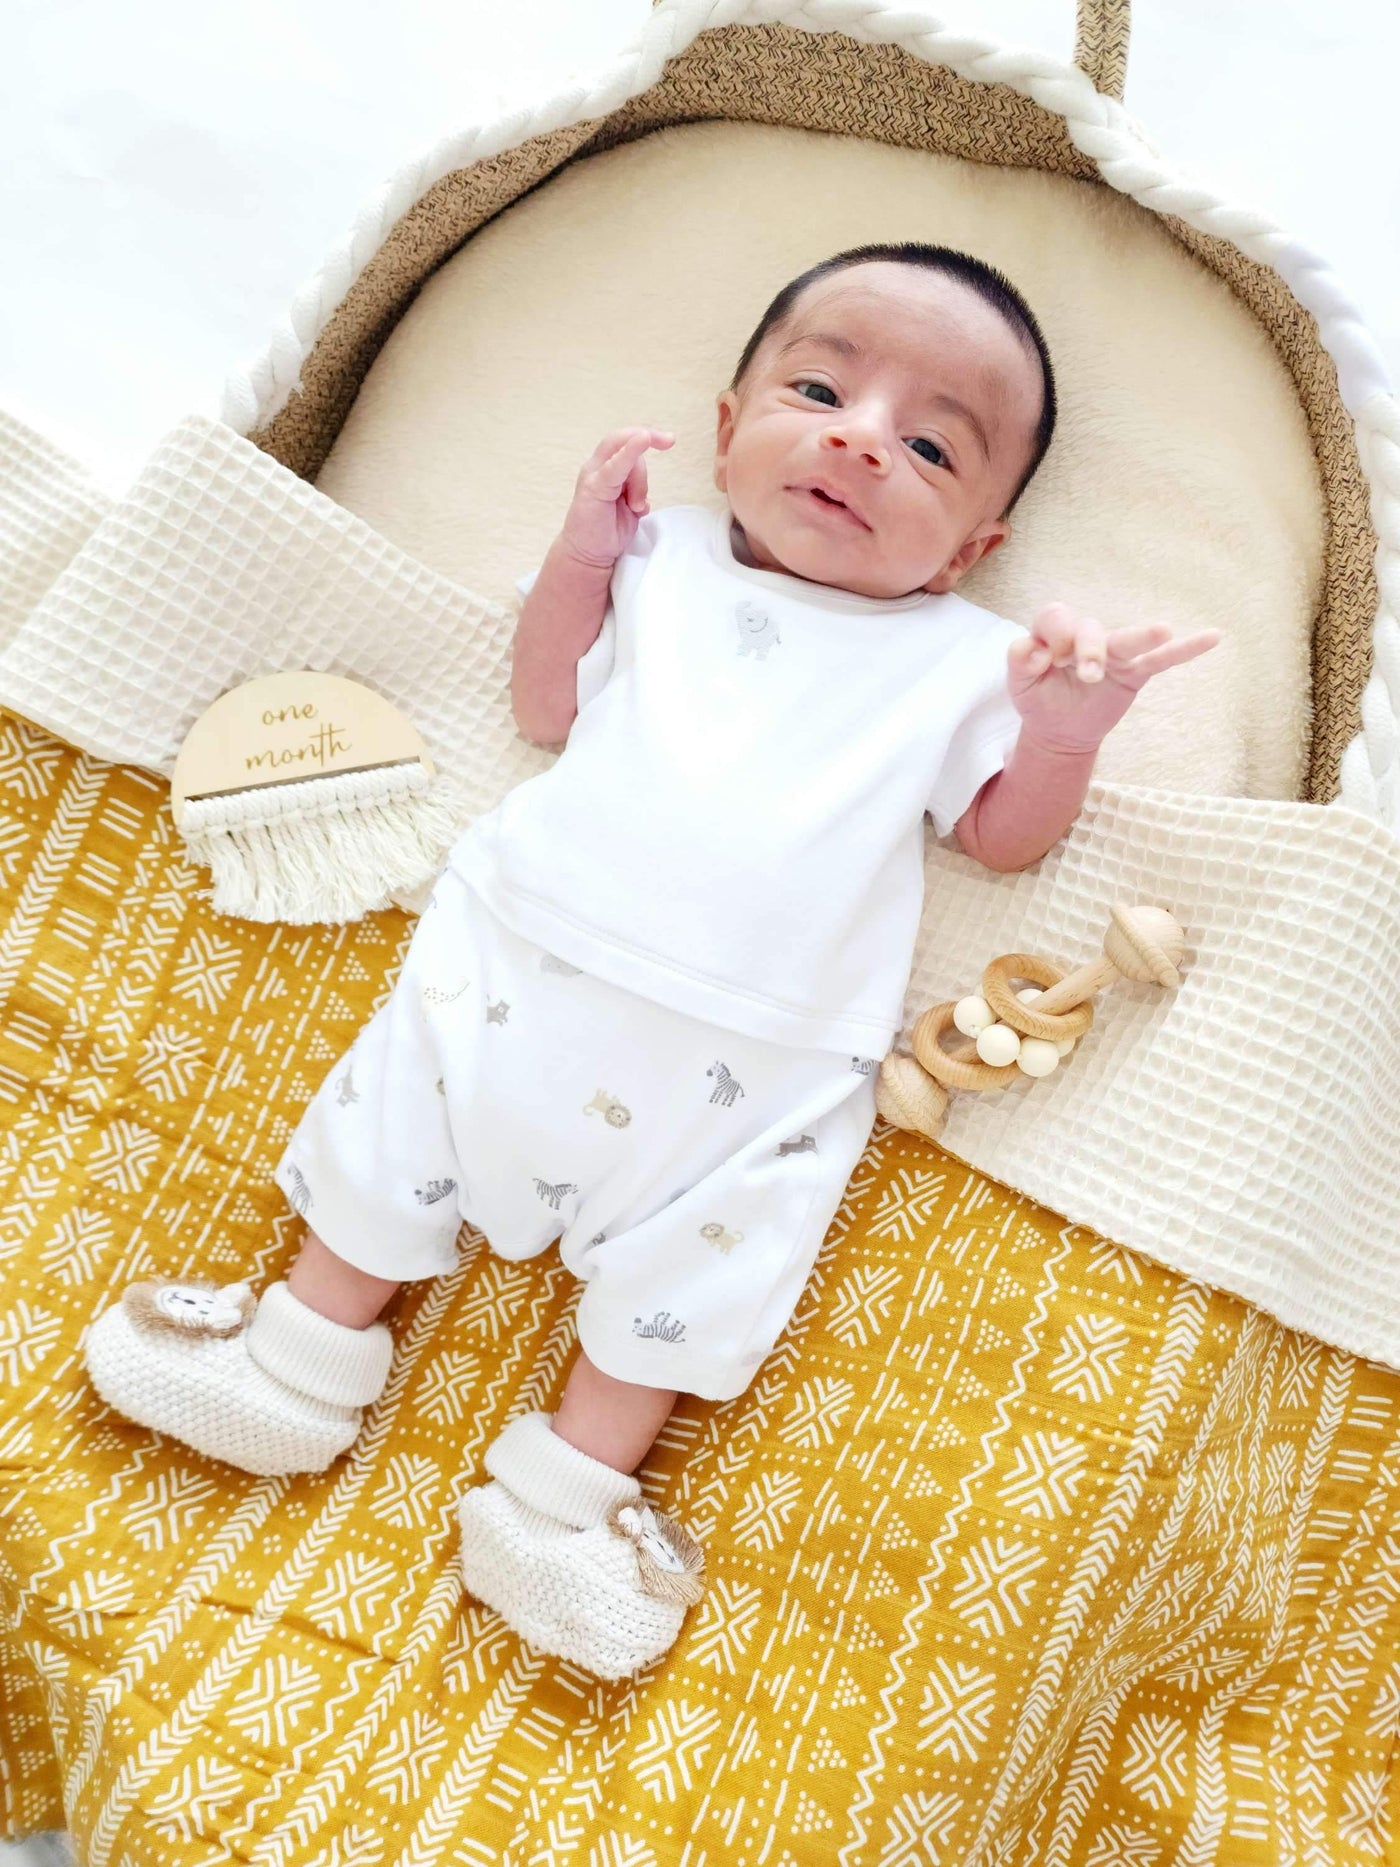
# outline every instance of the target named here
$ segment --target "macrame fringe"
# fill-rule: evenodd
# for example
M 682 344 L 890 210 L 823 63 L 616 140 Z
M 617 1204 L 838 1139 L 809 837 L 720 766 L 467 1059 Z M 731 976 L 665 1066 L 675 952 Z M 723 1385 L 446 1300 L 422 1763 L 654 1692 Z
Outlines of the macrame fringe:
M 349 921 L 393 906 L 393 891 L 407 892 L 434 878 L 466 822 L 463 808 L 440 778 L 428 781 L 420 766 L 334 775 L 222 798 L 193 800 L 185 806 L 184 838 L 191 861 L 210 869 L 214 883 L 210 903 L 217 912 L 254 921 L 302 924 Z

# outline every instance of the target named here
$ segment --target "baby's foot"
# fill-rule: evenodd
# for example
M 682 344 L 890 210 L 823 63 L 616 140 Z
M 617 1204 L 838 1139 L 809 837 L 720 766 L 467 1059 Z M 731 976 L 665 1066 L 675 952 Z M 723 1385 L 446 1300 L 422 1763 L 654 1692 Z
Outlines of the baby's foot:
M 461 1566 L 467 1592 L 497 1611 L 531 1647 L 570 1660 L 605 1680 L 629 1676 L 673 1646 L 687 1610 L 704 1592 L 704 1552 L 687 1531 L 643 1501 L 638 1481 L 595 1460 L 553 1432 L 551 1415 L 537 1412 L 514 1419 L 487 1450 L 485 1464 L 494 1481 L 467 1491 L 458 1510 L 462 1531 Z
M 284 1282 L 274 1283 L 258 1300 L 246 1283 L 227 1286 L 160 1279 L 133 1285 L 90 1326 L 83 1354 L 92 1383 L 104 1400 L 125 1417 L 203 1453 L 261 1476 L 323 1470 L 353 1443 L 360 1430 L 363 1408 L 383 1391 L 393 1353 L 392 1335 L 382 1323 L 360 1331 L 332 1321 L 302 1303 Z

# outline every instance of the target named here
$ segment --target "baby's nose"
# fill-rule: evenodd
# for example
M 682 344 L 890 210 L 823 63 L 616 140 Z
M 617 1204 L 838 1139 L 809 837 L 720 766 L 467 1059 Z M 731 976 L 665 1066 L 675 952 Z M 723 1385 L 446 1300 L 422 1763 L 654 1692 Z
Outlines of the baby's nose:
M 828 428 L 821 437 L 822 445 L 832 449 L 851 449 L 875 467 L 887 467 L 889 463 L 889 453 L 870 432 L 853 424 L 843 431 L 833 427 Z

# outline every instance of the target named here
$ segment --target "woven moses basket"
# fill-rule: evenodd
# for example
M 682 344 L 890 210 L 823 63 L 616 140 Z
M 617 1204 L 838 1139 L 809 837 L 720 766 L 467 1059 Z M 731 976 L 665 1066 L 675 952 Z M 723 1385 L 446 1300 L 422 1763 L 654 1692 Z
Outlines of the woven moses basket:
M 1326 578 L 1313 636 L 1314 729 L 1304 798 L 1324 804 L 1336 799 L 1397 829 L 1400 819 L 1397 683 L 1394 586 L 1377 588 L 1397 543 L 1371 515 L 1395 497 L 1396 408 L 1379 355 L 1326 263 L 1256 214 L 1238 210 L 1172 173 L 1122 107 L 1129 23 L 1128 0 L 1080 6 L 1073 71 L 1044 56 L 959 35 L 889 6 L 661 6 L 648 38 L 589 95 L 579 88 L 435 147 L 385 185 L 316 278 L 301 291 L 266 355 L 226 387 L 223 420 L 298 474 L 315 479 L 379 349 L 428 275 L 494 216 L 568 163 L 672 125 L 716 118 L 784 124 L 1108 183 L 1148 208 L 1186 249 L 1225 280 L 1263 325 L 1293 376 L 1320 468 L 1327 526 Z M 1386 644 L 1373 665 L 1373 637 Z
M 8 1357 L 0 1784 L 8 1832 L 68 1825 L 90 1867 L 567 1861 L 672 1866 L 1220 1860 L 1348 1863 L 1389 1859 L 1400 1692 L 1400 1285 L 1390 1266 L 1400 1227 L 1400 1016 L 1389 981 L 1400 917 L 1400 417 L 1375 348 L 1327 265 L 1269 224 L 1175 175 L 1124 109 L 1127 0 L 1081 0 L 1073 64 L 957 34 L 893 4 L 663 1 L 608 72 L 431 148 L 381 189 L 212 418 L 182 422 L 117 501 L 38 436 L 0 415 L 0 772 L 14 801 L 0 827 L 7 918 L 0 1356 Z M 464 823 L 549 760 L 514 734 L 505 687 L 513 616 L 503 586 L 389 513 L 383 434 L 411 397 L 405 358 L 459 268 L 608 163 L 692 162 L 687 142 L 740 124 L 776 140 L 804 130 L 979 171 L 1041 174 L 1227 294 L 1288 392 L 1317 519 L 1304 746 L 1289 790 L 1221 794 L 1098 778 L 1070 834 L 1032 870 L 997 876 L 930 838 L 929 900 L 905 1013 L 970 990 L 993 953 L 1091 957 L 1116 898 L 1170 907 L 1190 943 L 1181 988 L 1115 987 L 1071 1066 L 1046 1084 L 956 1099 L 938 1147 L 878 1124 L 799 1311 L 749 1395 L 716 1409 L 685 1396 L 642 1473 L 647 1493 L 701 1528 L 718 1578 L 664 1664 L 609 1690 L 522 1647 L 454 1584 L 452 1502 L 504 1420 L 559 1393 L 576 1295 L 558 1264 L 504 1267 L 472 1233 L 457 1276 L 403 1292 L 395 1376 L 347 1462 L 323 1480 L 251 1481 L 114 1422 L 81 1379 L 82 1330 L 134 1273 L 281 1276 L 300 1236 L 268 1182 L 281 1138 L 395 974 L 417 904 L 335 928 L 262 927 L 212 914 L 170 826 L 166 785 L 183 732 L 225 687 L 275 668 L 317 666 L 376 685 L 414 720 L 452 781 Z M 796 265 L 751 281 L 754 315 Z

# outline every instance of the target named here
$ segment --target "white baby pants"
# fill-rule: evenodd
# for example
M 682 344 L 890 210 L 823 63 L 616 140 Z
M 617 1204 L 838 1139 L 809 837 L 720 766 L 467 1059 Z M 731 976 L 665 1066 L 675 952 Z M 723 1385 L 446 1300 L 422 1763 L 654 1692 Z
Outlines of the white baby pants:
M 572 967 L 505 927 L 450 868 L 436 882 L 391 994 L 315 1093 L 274 1174 L 277 1186 L 334 1253 L 367 1273 L 401 1282 L 441 1275 L 457 1265 L 457 1233 L 466 1220 L 501 1258 L 532 1258 L 558 1239 L 562 1262 L 585 1285 L 576 1315 L 579 1340 L 592 1362 L 614 1378 L 725 1401 L 744 1392 L 790 1319 L 874 1122 L 876 1061 L 754 1039 L 669 1009 Z

